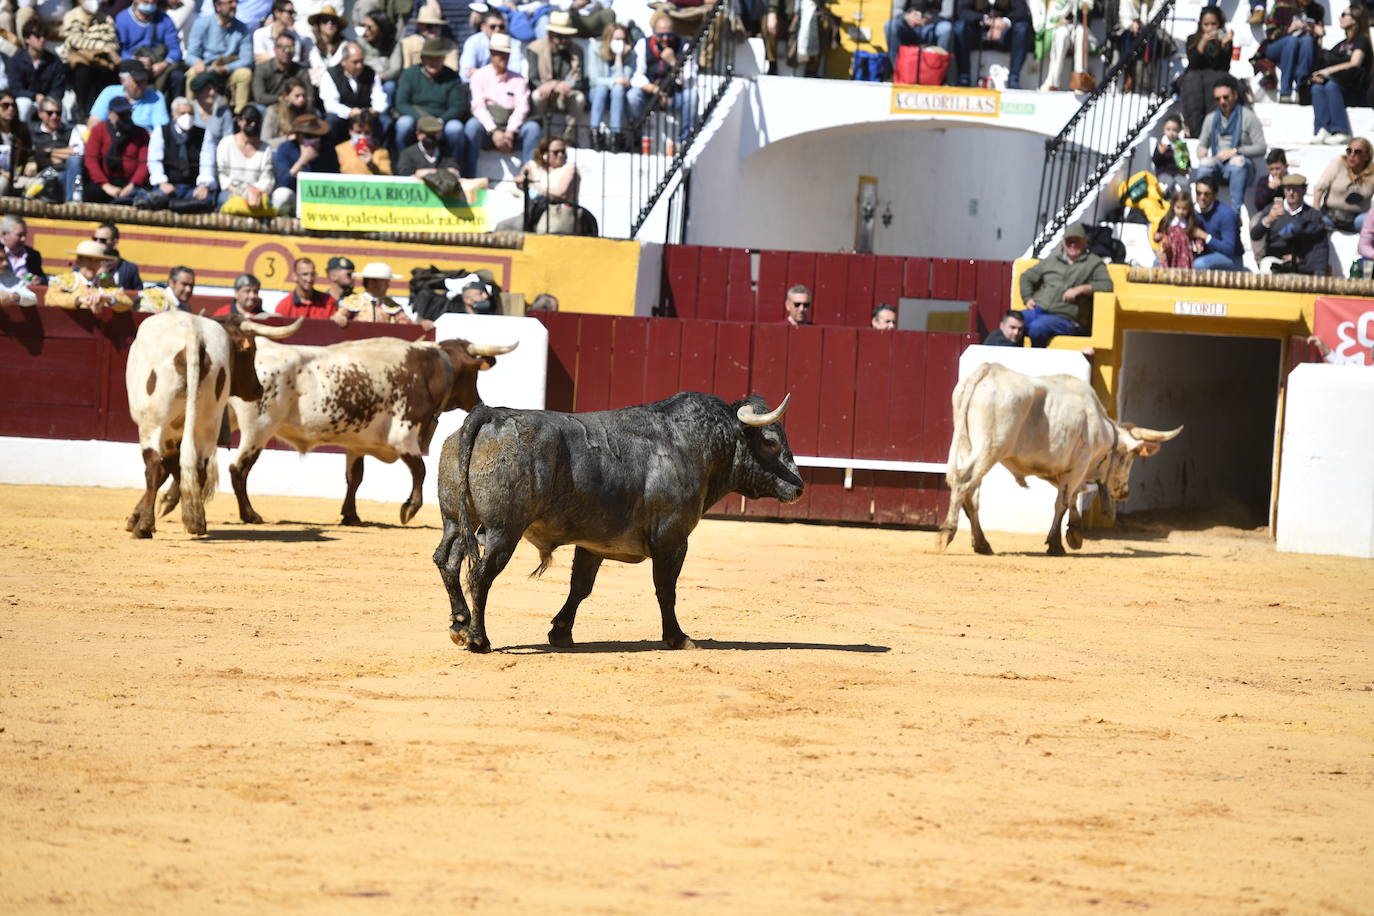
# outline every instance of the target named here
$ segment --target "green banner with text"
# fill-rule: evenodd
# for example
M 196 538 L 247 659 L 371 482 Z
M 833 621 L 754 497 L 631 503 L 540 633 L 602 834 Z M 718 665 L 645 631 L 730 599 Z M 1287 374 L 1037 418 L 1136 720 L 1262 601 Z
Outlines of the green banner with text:
M 471 201 L 460 195 L 441 197 L 419 178 L 393 176 L 361 176 L 303 173 L 297 178 L 297 214 L 305 229 L 341 231 L 485 232 L 490 230 L 485 208 L 486 189 L 471 191 Z

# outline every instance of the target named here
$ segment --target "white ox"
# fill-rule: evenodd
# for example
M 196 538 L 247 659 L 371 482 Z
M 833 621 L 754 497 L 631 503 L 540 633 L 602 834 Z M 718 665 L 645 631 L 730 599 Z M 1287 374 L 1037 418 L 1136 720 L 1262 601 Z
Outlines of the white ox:
M 951 493 L 949 512 L 939 532 L 939 548 L 944 549 L 955 536 L 961 506 L 969 517 L 975 551 L 984 555 L 993 553 L 979 522 L 979 486 L 984 476 L 997 462 L 1003 464 L 1024 488 L 1026 476 L 1037 476 L 1057 487 L 1055 514 L 1047 539 L 1049 555 L 1064 555 L 1060 526 L 1068 509 L 1067 541 L 1070 548 L 1080 549 L 1083 537 L 1076 499 L 1090 480 L 1104 484 L 1112 499 L 1123 500 L 1129 496 L 1129 475 L 1135 456 L 1147 457 L 1159 451 L 1161 443 L 1177 436 L 1184 427 L 1164 432 L 1113 421 L 1087 383 L 1068 375 L 1029 377 L 997 364 L 982 364 L 957 386 L 952 396 L 954 428 L 946 477 Z
M 254 370 L 255 334 L 276 339 L 295 333 L 302 321 L 286 327 L 272 327 L 241 318 L 212 319 L 181 312 L 165 312 L 151 316 L 141 324 L 129 352 L 126 370 L 126 389 L 131 416 L 138 428 L 145 473 L 146 491 L 125 526 L 138 538 L 151 537 L 155 529 L 154 505 L 157 491 L 170 475 L 174 482 L 162 505 L 164 515 L 181 502 L 183 524 L 189 533 L 200 535 L 206 532 L 204 504 L 215 491 L 217 476 L 215 450 L 223 414 L 229 396 L 256 397 L 262 392 Z M 184 477 L 187 485 L 183 500 L 180 485 Z
M 273 435 L 303 453 L 323 445 L 339 446 L 345 451 L 346 496 L 342 508 L 343 525 L 361 525 L 356 509 L 356 494 L 363 477 L 363 456 L 371 456 L 389 464 L 400 458 L 412 472 L 412 491 L 399 510 L 403 525 L 420 509 L 425 469 L 422 456 L 442 412 L 456 408 L 469 411 L 481 401 L 476 388 L 476 372 L 493 367 L 496 356 L 512 351 L 516 346 L 479 345 L 456 339 L 438 343 L 383 337 L 342 342 L 326 347 L 265 344 L 259 347 L 255 367 L 264 393 L 257 401 L 236 397 L 229 399 L 242 439 L 229 467 L 241 519 L 248 524 L 263 521 L 249 503 L 245 482 L 254 463 Z

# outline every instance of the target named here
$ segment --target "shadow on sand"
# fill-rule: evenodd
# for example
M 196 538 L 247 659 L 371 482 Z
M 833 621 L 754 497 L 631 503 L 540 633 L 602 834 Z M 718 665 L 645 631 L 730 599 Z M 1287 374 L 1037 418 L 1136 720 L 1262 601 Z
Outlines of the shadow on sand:
M 210 529 L 204 540 L 217 541 L 259 541 L 285 543 L 323 542 L 337 540 L 336 537 L 326 534 L 323 528 L 313 525 L 304 525 L 300 523 L 278 522 L 278 526 L 294 525 L 296 527 L 274 528 L 264 528 L 259 526 L 243 527 L 227 529 Z
M 734 641 L 701 639 L 694 641 L 699 650 L 769 651 L 776 650 L 806 650 L 863 653 L 885 653 L 890 651 L 890 647 L 870 644 L 836 644 L 818 643 Z M 603 641 L 579 643 L 570 648 L 557 648 L 544 644 L 511 646 L 497 649 L 494 651 L 511 654 L 594 653 L 625 653 L 659 651 L 669 651 L 661 640 L 645 640 L 641 641 Z

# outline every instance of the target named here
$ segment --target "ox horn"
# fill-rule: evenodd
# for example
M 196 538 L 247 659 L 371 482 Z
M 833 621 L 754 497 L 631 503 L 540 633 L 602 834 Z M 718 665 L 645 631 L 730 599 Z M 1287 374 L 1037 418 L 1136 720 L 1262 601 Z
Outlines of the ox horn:
M 1133 427 L 1129 431 L 1133 437 L 1142 441 L 1163 442 L 1171 440 L 1181 433 L 1184 427 L 1180 426 L 1170 431 L 1160 431 L 1142 427 Z
M 764 414 L 756 413 L 751 404 L 746 404 L 737 410 L 737 417 L 744 424 L 755 427 L 763 427 L 778 421 L 786 410 L 790 401 L 790 392 L 780 405 L 772 411 Z
M 303 323 L 305 317 L 298 317 L 291 325 L 281 326 L 274 326 L 255 322 L 249 319 L 244 319 L 240 324 L 241 330 L 271 339 L 282 339 L 290 336 L 297 332 Z
M 478 344 L 469 342 L 467 345 L 467 350 L 470 355 L 476 357 L 494 357 L 506 354 L 512 351 L 518 347 L 519 341 L 506 345 Z

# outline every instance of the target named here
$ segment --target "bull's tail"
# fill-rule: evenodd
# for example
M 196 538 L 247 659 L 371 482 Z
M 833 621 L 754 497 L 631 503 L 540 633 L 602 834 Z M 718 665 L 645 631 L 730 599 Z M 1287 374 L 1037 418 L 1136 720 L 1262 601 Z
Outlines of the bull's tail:
M 472 504 L 469 477 L 472 450 L 477 436 L 481 429 L 493 416 L 491 409 L 483 403 L 478 403 L 469 414 L 460 429 L 456 491 L 458 534 L 457 548 L 459 552 L 460 565 L 466 561 L 469 592 L 473 589 L 472 575 L 478 556 L 479 546 L 473 517 L 474 508 Z
M 207 456 L 208 466 L 204 483 L 199 482 L 199 465 L 201 458 L 197 444 L 198 404 L 202 371 L 202 342 L 194 319 L 188 323 L 184 348 L 186 373 L 185 386 L 185 412 L 180 451 L 182 522 L 187 531 L 193 534 L 206 533 L 205 503 L 214 491 L 217 481 L 217 463 L 213 454 Z
M 955 388 L 952 400 L 954 431 L 951 441 L 947 465 L 947 483 L 952 489 L 956 482 L 960 455 L 968 455 L 972 448 L 968 426 L 968 411 L 974 389 L 991 370 L 993 364 L 986 363 L 979 366 Z

